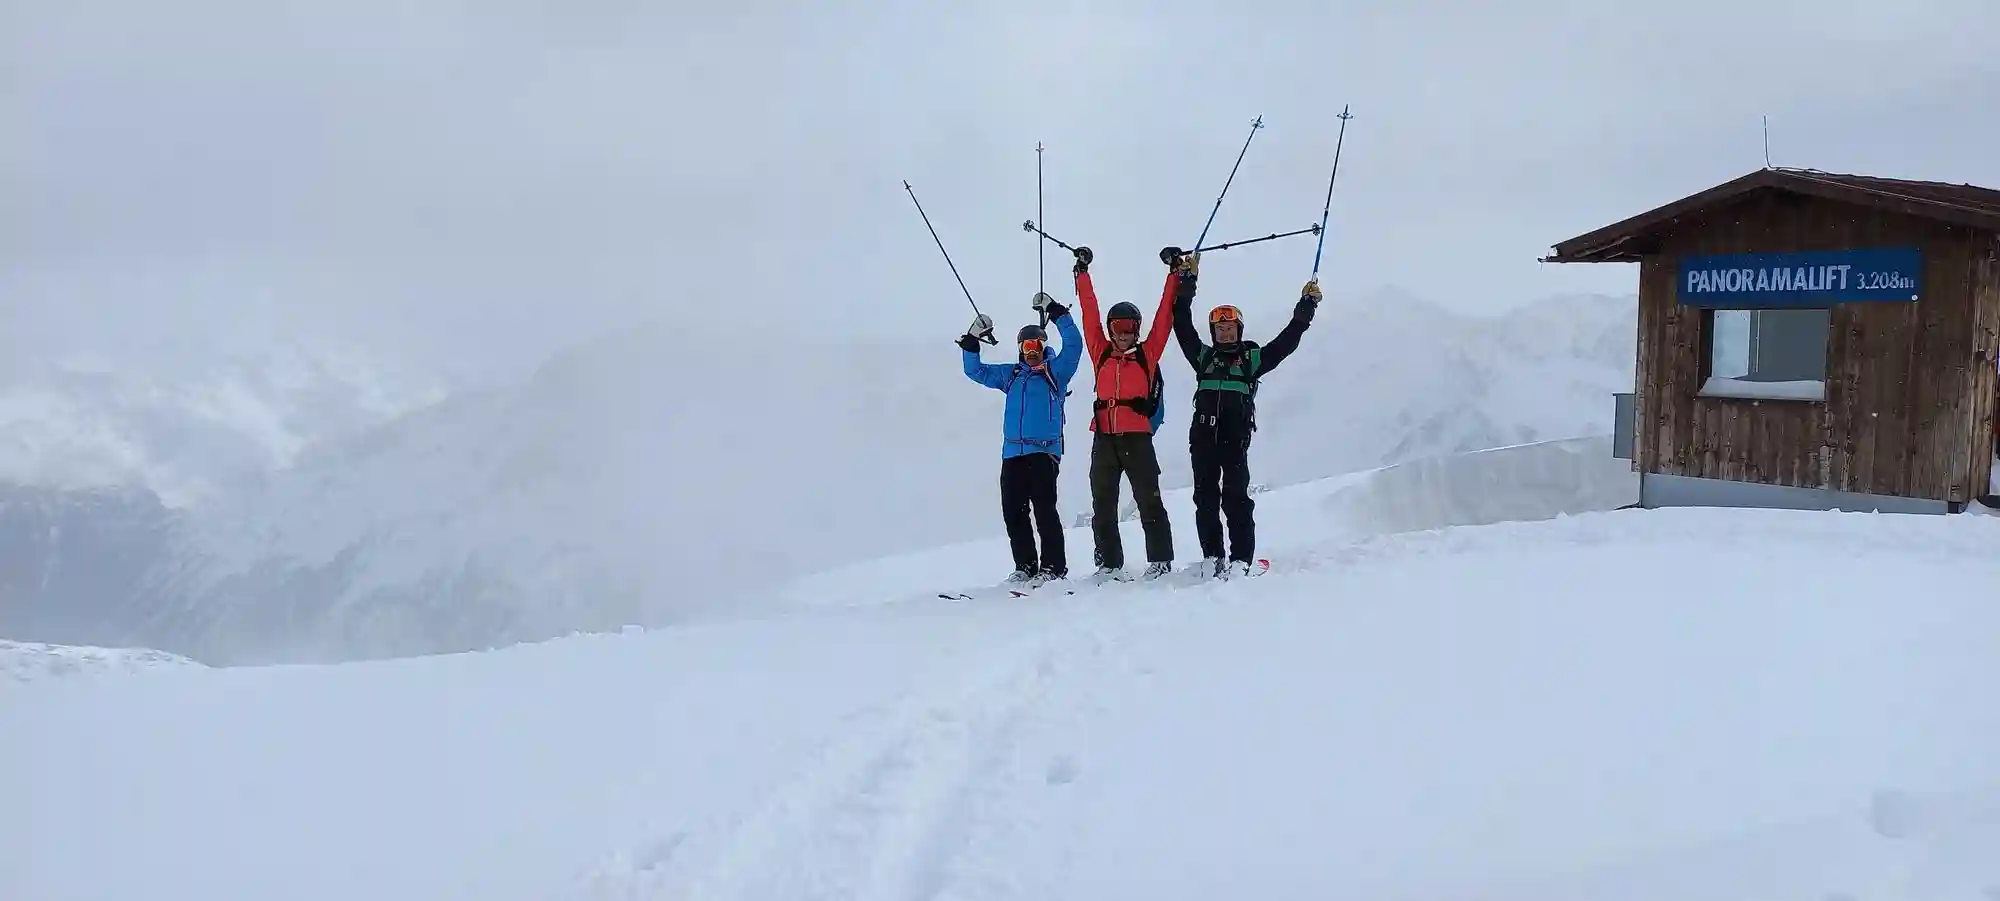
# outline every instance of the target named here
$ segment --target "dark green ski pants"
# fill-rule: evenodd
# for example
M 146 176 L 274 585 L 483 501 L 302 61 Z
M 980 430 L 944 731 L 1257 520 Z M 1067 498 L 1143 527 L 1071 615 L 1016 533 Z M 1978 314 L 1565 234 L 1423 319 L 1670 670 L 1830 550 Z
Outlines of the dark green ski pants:
M 1123 547 L 1118 525 L 1121 477 L 1130 478 L 1144 531 L 1148 562 L 1172 562 L 1173 545 L 1168 515 L 1162 499 L 1159 481 L 1160 472 L 1151 432 L 1112 434 L 1094 433 L 1091 453 L 1090 482 L 1092 497 L 1092 525 L 1096 560 L 1099 566 L 1120 567 L 1125 565 Z

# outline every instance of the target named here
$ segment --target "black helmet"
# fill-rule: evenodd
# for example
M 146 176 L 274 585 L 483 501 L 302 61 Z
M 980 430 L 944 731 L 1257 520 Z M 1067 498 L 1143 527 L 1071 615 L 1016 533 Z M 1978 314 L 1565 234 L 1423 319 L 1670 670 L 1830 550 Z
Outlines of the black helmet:
M 1021 343 L 1031 339 L 1047 340 L 1046 332 L 1041 326 L 1030 324 L 1022 327 L 1017 334 L 1016 343 Z
M 1122 319 L 1128 319 L 1137 321 L 1142 319 L 1141 313 L 1138 307 L 1129 301 L 1121 301 L 1111 307 L 1106 317 L 1107 321 Z

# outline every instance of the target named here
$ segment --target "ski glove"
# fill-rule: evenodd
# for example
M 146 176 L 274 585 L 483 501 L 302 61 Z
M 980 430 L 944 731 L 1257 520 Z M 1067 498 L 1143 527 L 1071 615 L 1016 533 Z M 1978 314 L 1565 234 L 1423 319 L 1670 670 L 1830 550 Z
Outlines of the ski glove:
M 977 350 L 976 340 L 983 340 L 989 344 L 998 344 L 993 335 L 993 322 L 990 316 L 982 313 L 977 315 L 960 342 L 962 347 L 968 343 L 972 343 L 970 350 Z
M 1086 272 L 1094 257 L 1093 251 L 1086 246 L 1079 246 L 1074 249 L 1073 253 L 1076 259 L 1072 272 L 1079 275 Z
M 1309 326 L 1314 315 L 1321 296 L 1320 287 L 1315 279 L 1306 283 L 1302 291 L 1293 313 L 1293 320 Z
M 1037 292 L 1031 306 L 1052 321 L 1068 314 L 1069 308 L 1055 300 L 1052 296 L 1044 292 Z
M 963 351 L 970 353 L 979 353 L 979 340 L 969 333 L 961 336 L 956 343 Z

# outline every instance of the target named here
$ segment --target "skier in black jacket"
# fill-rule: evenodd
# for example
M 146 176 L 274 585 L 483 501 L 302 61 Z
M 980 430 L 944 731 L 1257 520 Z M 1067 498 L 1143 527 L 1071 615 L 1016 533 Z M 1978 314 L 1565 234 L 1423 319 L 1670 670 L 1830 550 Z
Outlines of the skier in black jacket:
M 1191 274 L 1182 279 L 1175 300 L 1174 324 L 1177 340 L 1198 379 L 1189 434 L 1197 533 L 1208 572 L 1215 577 L 1248 573 L 1255 559 L 1254 503 L 1248 494 L 1249 476 L 1247 452 L 1255 426 L 1255 397 L 1260 380 L 1294 352 L 1312 319 L 1322 294 L 1316 279 L 1305 284 L 1290 321 L 1266 347 L 1244 339 L 1242 313 L 1233 305 L 1220 305 L 1209 311 L 1208 320 L 1213 346 L 1204 344 L 1192 323 L 1191 308 L 1197 279 Z M 1228 555 L 1225 561 L 1222 518 L 1226 513 L 1228 526 Z

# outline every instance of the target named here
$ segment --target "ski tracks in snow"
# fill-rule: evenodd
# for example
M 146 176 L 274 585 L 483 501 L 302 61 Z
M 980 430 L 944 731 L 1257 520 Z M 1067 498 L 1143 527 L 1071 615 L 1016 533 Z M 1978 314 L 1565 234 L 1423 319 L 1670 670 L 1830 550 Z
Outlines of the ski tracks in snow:
M 1050 604 L 1051 625 L 974 663 L 965 678 L 933 690 L 920 690 L 870 712 L 819 752 L 802 773 L 768 791 L 759 804 L 724 820 L 681 828 L 610 858 L 585 878 L 580 897 L 598 901 L 805 899 L 825 898 L 930 901 L 1049 896 L 1051 887 L 1027 886 L 1019 861 L 983 852 L 1025 840 L 1048 848 L 1049 813 L 1061 807 L 1049 797 L 1088 775 L 1064 742 L 1076 723 L 1100 709 L 1092 693 L 1103 677 L 1132 669 L 1123 658 L 1133 632 L 1164 626 L 1188 613 L 1192 599 L 1180 584 L 1128 590 L 1121 586 L 1019 601 Z M 1053 859 L 1038 871 L 1052 878 L 1064 862 Z

